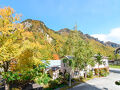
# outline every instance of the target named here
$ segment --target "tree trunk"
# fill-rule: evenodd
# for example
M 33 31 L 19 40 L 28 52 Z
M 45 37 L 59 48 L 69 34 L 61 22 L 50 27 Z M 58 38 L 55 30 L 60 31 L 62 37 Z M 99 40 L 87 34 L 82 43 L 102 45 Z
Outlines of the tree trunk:
M 2 68 L 4 68 L 4 72 L 8 72 L 9 65 L 9 61 L 5 61 L 4 63 L 4 67 Z M 9 84 L 6 83 L 6 80 L 5 82 L 5 90 L 9 90 Z
M 100 78 L 99 72 L 100 74 L 99 67 L 99 63 L 98 66 L 98 75 Z
M 87 77 L 87 71 L 85 69 L 85 80 Z
M 87 70 L 85 70 L 85 80 L 87 77 Z
M 70 71 L 69 78 L 69 85 L 71 88 L 71 73 Z
M 9 84 L 5 84 L 5 90 L 9 90 Z
M 84 77 L 86 80 L 87 76 L 87 65 L 85 65 L 85 71 L 84 69 L 85 72 L 85 76 Z
M 9 67 L 9 61 L 5 61 L 3 67 L 4 65 L 3 69 L 4 67 L 4 72 L 7 72 Z

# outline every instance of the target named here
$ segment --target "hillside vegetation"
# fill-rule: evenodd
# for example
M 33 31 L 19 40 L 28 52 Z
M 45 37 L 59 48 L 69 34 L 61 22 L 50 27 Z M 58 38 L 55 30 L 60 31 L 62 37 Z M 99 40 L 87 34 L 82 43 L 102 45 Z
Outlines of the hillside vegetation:
M 40 40 L 38 41 L 43 40 L 46 44 L 47 42 L 50 48 L 51 46 L 51 48 L 53 52 L 53 54 L 55 53 L 59 54 L 59 52 L 60 48 L 67 39 L 69 34 L 71 30 L 66 28 L 64 29 L 58 30 L 60 31 L 55 31 L 51 29 L 50 29 L 41 21 L 29 19 L 26 20 L 22 22 L 24 25 L 26 32 L 30 32 L 34 34 L 34 40 Z M 80 31 L 79 32 L 82 39 L 89 43 L 92 48 L 94 53 L 98 53 L 99 52 L 105 56 L 109 56 L 109 55 L 113 56 L 113 52 L 115 48 L 111 47 L 112 46 L 105 45 L 91 38 L 89 38 Z M 42 38 L 44 39 L 39 39 Z

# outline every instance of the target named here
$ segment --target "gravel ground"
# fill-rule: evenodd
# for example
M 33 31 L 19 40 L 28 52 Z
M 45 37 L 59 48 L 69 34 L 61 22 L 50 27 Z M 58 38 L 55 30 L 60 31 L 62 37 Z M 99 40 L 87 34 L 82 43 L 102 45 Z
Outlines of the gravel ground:
M 86 83 L 81 84 L 74 87 L 68 90 L 120 90 L 120 86 L 116 85 L 115 86 L 115 81 L 120 80 L 120 69 L 116 69 L 110 68 L 110 74 L 106 77 L 99 78 L 95 78 L 86 82 Z

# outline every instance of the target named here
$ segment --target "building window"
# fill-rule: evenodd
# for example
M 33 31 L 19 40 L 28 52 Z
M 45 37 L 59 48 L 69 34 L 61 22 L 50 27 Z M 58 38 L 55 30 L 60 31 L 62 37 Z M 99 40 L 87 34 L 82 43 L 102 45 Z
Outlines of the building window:
M 78 71 L 74 71 L 74 75 L 79 75 L 79 72 Z

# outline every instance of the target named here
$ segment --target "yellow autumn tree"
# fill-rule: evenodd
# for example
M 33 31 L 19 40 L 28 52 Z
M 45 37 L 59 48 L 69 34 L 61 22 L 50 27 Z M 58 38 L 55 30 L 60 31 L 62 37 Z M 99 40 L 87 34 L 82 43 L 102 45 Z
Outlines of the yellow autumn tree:
M 41 59 L 42 55 L 40 52 L 40 50 L 44 47 L 37 42 L 38 41 L 34 42 L 30 42 L 29 40 L 25 40 L 22 44 L 19 55 L 17 58 L 18 59 L 17 62 L 17 69 L 20 71 L 24 71 L 22 70 L 26 71 L 30 71 L 28 70 L 33 69 L 33 65 L 37 65 L 36 66 L 42 63 Z
M 22 37 L 21 38 L 21 33 L 24 31 L 23 26 L 22 24 L 18 23 L 20 19 L 19 16 L 20 15 L 14 15 L 15 11 L 14 12 L 13 8 L 9 7 L 3 7 L 5 8 L 0 8 L 0 43 L 1 41 L 0 46 L 0 64 L 4 71 L 4 72 L 8 72 L 9 70 L 11 60 L 15 59 L 18 55 L 19 48 L 20 46 L 19 42 L 16 41 L 20 41 Z M 6 81 L 5 89 L 8 90 L 9 88 L 9 86 Z
M 23 26 L 22 24 L 18 23 L 17 23 L 20 19 L 18 15 L 15 15 L 13 18 L 14 12 L 13 8 L 7 7 L 3 7 L 5 8 L 0 8 L 0 43 L 1 41 L 0 46 L 0 61 L 3 67 L 5 72 L 7 72 L 9 68 L 9 64 L 12 59 L 16 58 L 19 47 L 20 46 L 18 42 L 16 41 L 20 41 L 22 37 L 21 38 L 21 33 L 24 31 Z
M 16 71 L 11 71 L 12 72 L 16 72 L 29 71 L 34 68 L 33 67 L 35 64 L 36 66 L 41 64 L 43 63 L 42 60 L 52 59 L 51 58 L 51 48 L 50 50 L 47 44 L 41 44 L 45 42 L 40 42 L 35 39 L 33 33 L 31 32 L 24 31 L 24 26 L 20 23 L 19 22 L 20 18 L 19 15 L 15 15 L 14 16 L 15 12 L 12 7 L 3 7 L 5 8 L 0 8 L 0 43 L 0 65 L 3 69 L 4 75 L 6 76 L 5 78 L 6 82 L 5 87 L 6 90 L 9 90 L 9 82 L 6 81 L 9 79 L 9 75 L 7 75 L 8 72 L 13 69 L 11 69 L 11 62 L 14 61 L 16 65 L 13 65 L 17 67 L 15 68 L 14 69 Z M 13 78 L 12 79 L 13 81 Z

